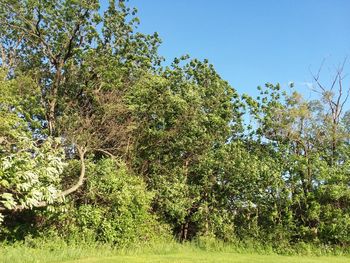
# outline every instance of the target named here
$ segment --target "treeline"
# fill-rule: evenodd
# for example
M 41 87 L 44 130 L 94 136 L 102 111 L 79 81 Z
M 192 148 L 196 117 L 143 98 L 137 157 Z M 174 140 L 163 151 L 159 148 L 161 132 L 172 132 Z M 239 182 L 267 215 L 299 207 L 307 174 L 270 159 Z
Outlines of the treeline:
M 261 94 L 256 98 L 240 94 L 221 78 L 209 62 L 185 57 L 175 59 L 170 66 L 162 66 L 162 59 L 157 50 L 161 42 L 157 34 L 147 35 L 135 30 L 138 23 L 135 9 L 129 8 L 124 1 L 111 1 L 105 11 L 101 11 L 98 0 L 71 0 L 0 0 L 0 199 L 1 239 L 10 241 L 22 239 L 26 236 L 57 235 L 66 239 L 74 237 L 96 241 L 109 242 L 119 245 L 148 240 L 171 235 L 180 240 L 189 240 L 203 236 L 214 237 L 228 242 L 239 239 L 252 239 L 281 244 L 305 242 L 346 246 L 350 244 L 350 148 L 349 143 L 350 115 L 346 110 L 349 91 L 344 85 L 341 66 L 329 86 L 322 84 L 319 74 L 314 75 L 314 89 L 317 99 L 307 100 L 295 91 L 288 92 L 281 90 L 279 85 L 267 84 L 259 89 Z

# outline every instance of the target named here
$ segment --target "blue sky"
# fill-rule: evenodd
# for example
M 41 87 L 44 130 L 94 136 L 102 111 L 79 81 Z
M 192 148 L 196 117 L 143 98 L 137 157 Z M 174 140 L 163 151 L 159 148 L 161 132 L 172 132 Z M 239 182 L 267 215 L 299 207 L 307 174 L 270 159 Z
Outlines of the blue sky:
M 350 56 L 350 0 L 218 0 L 214 1 L 204 0 L 130 0 L 128 5 L 137 7 L 139 11 L 138 16 L 141 20 L 139 30 L 146 33 L 158 32 L 163 41 L 159 52 L 169 61 L 186 53 L 199 59 L 208 58 L 222 77 L 241 93 L 256 94 L 256 87 L 267 82 L 274 83 L 278 82 L 285 87 L 289 81 L 295 82 L 297 88 L 306 95 L 310 93 L 305 83 L 313 81 L 309 70 L 317 71 L 323 59 L 327 60 L 323 71 L 324 81 L 328 81 L 335 66 L 344 60 L 344 56 Z

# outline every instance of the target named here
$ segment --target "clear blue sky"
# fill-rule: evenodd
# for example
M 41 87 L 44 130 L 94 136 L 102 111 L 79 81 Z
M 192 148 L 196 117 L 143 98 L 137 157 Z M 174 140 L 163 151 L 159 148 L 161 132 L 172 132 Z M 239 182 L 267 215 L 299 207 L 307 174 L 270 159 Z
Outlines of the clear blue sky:
M 350 0 L 217 0 L 213 1 L 205 0 L 130 0 L 128 5 L 137 7 L 139 11 L 138 16 L 141 20 L 139 30 L 146 33 L 158 32 L 163 41 L 159 52 L 169 61 L 176 57 L 187 54 L 200 59 L 208 58 L 222 77 L 241 93 L 255 94 L 256 87 L 267 82 L 280 83 L 285 87 L 289 81 L 294 81 L 298 89 L 308 93 L 305 83 L 311 82 L 310 68 L 317 71 L 323 59 L 327 60 L 323 75 L 328 79 L 334 66 L 342 62 L 345 56 L 350 56 Z M 346 71 L 350 73 L 349 66 Z

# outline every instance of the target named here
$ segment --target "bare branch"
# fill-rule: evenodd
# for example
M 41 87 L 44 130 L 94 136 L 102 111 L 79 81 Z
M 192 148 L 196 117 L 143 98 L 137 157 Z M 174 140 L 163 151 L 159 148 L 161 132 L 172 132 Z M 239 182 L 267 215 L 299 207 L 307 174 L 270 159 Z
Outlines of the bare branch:
M 100 148 L 97 149 L 94 149 L 94 150 L 105 154 L 114 159 L 117 157 L 108 151 Z
M 68 42 L 65 48 L 67 50 L 66 52 L 63 60 L 66 61 L 69 59 L 72 53 L 72 51 L 74 47 L 74 40 L 77 36 L 79 32 L 81 27 L 82 21 L 83 18 L 89 14 L 88 10 L 84 10 L 86 11 L 81 15 L 79 22 L 77 22 L 72 33 Z
M 67 196 L 68 195 L 74 192 L 83 185 L 83 183 L 85 179 L 85 174 L 86 170 L 85 163 L 84 157 L 85 158 L 86 149 L 78 146 L 76 147 L 78 151 L 81 164 L 81 169 L 79 178 L 76 184 L 71 187 L 68 189 L 60 193 L 60 195 L 58 195 L 58 198 Z
M 7 66 L 6 55 L 5 50 L 2 44 L 0 43 L 1 56 L 2 64 L 3 67 L 7 68 L 8 64 Z

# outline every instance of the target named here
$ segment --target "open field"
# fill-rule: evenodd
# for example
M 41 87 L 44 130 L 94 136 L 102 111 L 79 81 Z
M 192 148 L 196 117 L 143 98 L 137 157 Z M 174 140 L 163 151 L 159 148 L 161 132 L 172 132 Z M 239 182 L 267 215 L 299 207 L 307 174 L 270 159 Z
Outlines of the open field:
M 83 245 L 70 245 L 58 242 L 51 242 L 36 244 L 17 244 L 0 246 L 0 263 L 37 263 L 42 262 L 85 263 L 139 263 L 143 262 L 186 263 L 209 263 L 213 262 L 232 263 L 241 263 L 245 262 L 260 263 L 266 262 L 277 263 L 342 263 L 346 263 L 350 262 L 350 256 L 342 254 L 328 254 L 319 254 L 323 256 L 318 256 L 314 253 L 301 255 L 278 255 L 271 251 L 266 250 L 262 251 L 257 248 L 253 249 L 240 249 L 237 247 L 221 247 L 203 249 L 191 244 L 164 243 L 118 250 L 112 247 L 105 246 Z
M 149 255 L 127 256 L 123 256 L 92 258 L 70 261 L 66 261 L 66 263 L 121 263 L 128 262 L 134 263 L 149 262 L 156 263 L 154 262 L 184 263 L 212 263 L 216 262 L 229 263 L 244 263 L 248 262 L 253 263 L 261 263 L 265 262 L 274 263 L 323 263 L 346 263 L 350 262 L 350 257 L 313 257 L 291 256 L 268 255 L 248 254 L 223 253 L 209 252 L 203 252 L 201 253 L 192 253 L 160 255 Z

